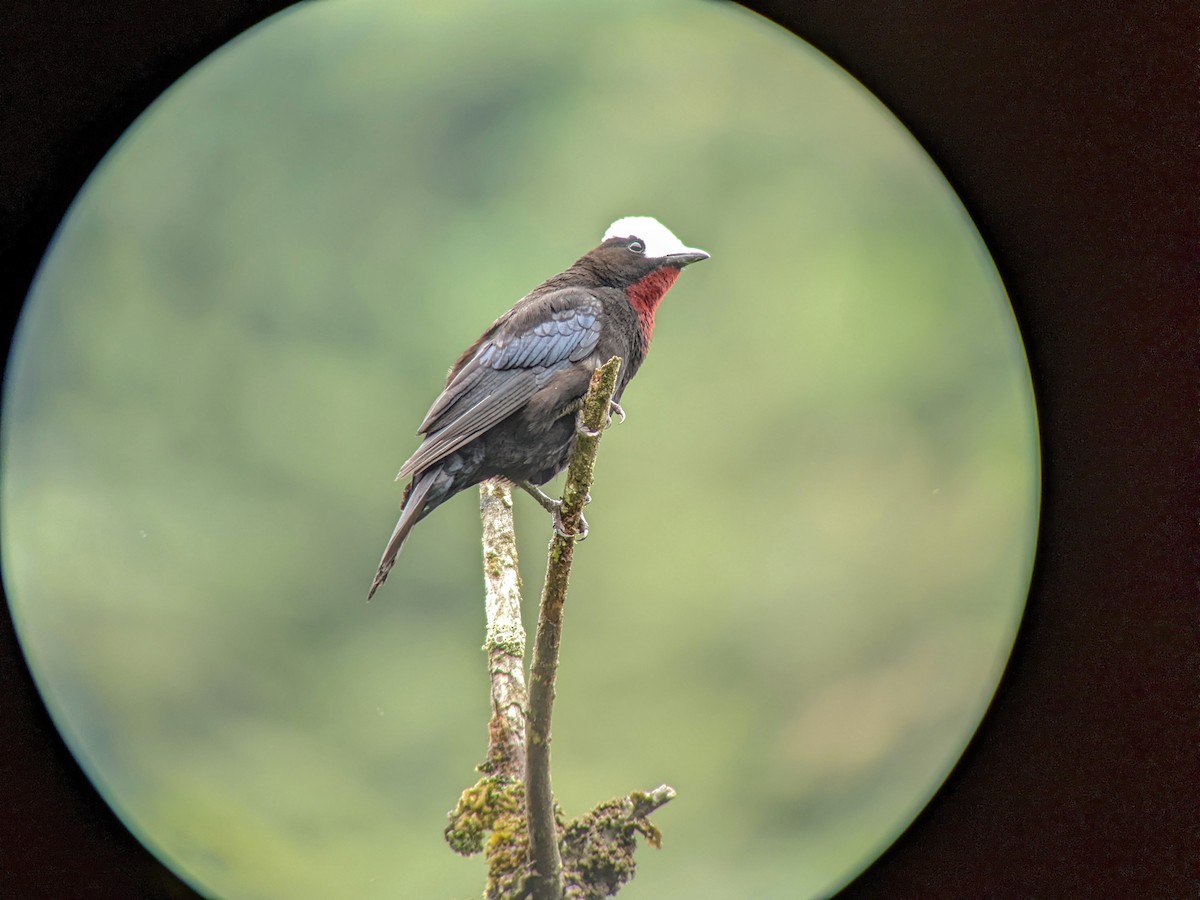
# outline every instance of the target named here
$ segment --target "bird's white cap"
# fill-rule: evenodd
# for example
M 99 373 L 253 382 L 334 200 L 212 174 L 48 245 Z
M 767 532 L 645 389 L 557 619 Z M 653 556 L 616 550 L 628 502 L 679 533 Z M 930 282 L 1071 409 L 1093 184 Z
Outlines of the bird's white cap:
M 611 224 L 603 236 L 603 241 L 616 237 L 636 237 L 642 240 L 646 247 L 645 256 L 654 258 L 680 254 L 702 254 L 699 258 L 707 258 L 708 254 L 701 250 L 685 246 L 669 229 L 653 217 L 639 216 L 632 216 L 619 219 Z

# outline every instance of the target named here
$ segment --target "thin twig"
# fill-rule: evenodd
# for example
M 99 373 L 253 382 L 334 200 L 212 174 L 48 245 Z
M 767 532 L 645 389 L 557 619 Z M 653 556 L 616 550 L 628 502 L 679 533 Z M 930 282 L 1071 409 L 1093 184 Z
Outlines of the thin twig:
M 521 617 L 521 599 L 516 542 L 513 522 L 511 489 L 502 479 L 480 483 L 480 511 L 483 529 L 485 600 L 487 627 L 484 647 L 489 663 L 492 713 L 489 723 L 489 741 L 486 761 L 478 768 L 486 774 L 505 776 L 521 782 L 525 776 L 525 711 L 527 698 L 523 667 L 526 639 Z
M 576 539 L 555 534 L 550 543 L 547 574 L 541 600 L 530 677 L 527 753 L 526 793 L 530 843 L 530 857 L 536 877 L 532 886 L 534 900 L 562 900 L 563 876 L 550 774 L 551 721 L 561 634 L 563 608 Z M 595 371 L 580 413 L 579 428 L 564 488 L 561 520 L 566 531 L 576 535 L 580 529 L 582 511 L 590 490 L 599 439 L 610 418 L 610 407 L 621 364 L 620 357 L 613 357 Z
M 630 820 L 644 819 L 659 808 L 677 796 L 676 791 L 671 786 L 664 784 L 649 792 L 633 792 L 628 798 Z
M 635 791 L 623 798 L 615 798 L 599 805 L 587 814 L 568 823 L 562 841 L 564 880 L 564 896 L 573 900 L 601 900 L 614 896 L 634 876 L 636 869 L 636 835 L 641 834 L 650 845 L 661 849 L 662 833 L 647 817 L 676 796 L 674 789 L 664 784 L 649 792 Z

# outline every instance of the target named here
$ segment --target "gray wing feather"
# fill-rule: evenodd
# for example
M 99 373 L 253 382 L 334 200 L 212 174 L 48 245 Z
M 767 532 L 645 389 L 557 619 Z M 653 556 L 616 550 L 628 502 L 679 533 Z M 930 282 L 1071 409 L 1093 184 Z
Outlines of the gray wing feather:
M 521 328 L 520 306 L 496 323 L 494 335 L 481 342 L 474 355 L 453 373 L 447 385 L 428 412 L 419 431 L 428 436 L 410 459 L 405 462 L 396 478 L 401 479 L 420 472 L 474 440 L 524 405 L 554 374 L 587 357 L 596 349 L 600 334 L 601 301 L 577 289 L 566 289 L 544 297 L 527 314 L 535 320 Z

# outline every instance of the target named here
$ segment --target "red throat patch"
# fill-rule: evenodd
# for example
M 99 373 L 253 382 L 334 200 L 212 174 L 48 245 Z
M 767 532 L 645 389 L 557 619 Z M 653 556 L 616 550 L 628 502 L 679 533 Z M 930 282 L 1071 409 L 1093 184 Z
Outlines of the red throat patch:
M 638 316 L 643 335 L 648 345 L 652 336 L 655 323 L 655 313 L 663 297 L 675 282 L 682 270 L 672 266 L 666 266 L 650 273 L 628 287 L 627 294 L 630 302 Z

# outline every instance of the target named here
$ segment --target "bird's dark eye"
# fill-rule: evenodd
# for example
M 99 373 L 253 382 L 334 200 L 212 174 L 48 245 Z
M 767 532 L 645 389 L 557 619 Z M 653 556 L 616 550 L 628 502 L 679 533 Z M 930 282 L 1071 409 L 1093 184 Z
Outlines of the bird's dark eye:
M 644 242 L 639 239 L 634 239 L 628 246 L 629 250 L 636 253 L 643 253 L 646 248 Z

